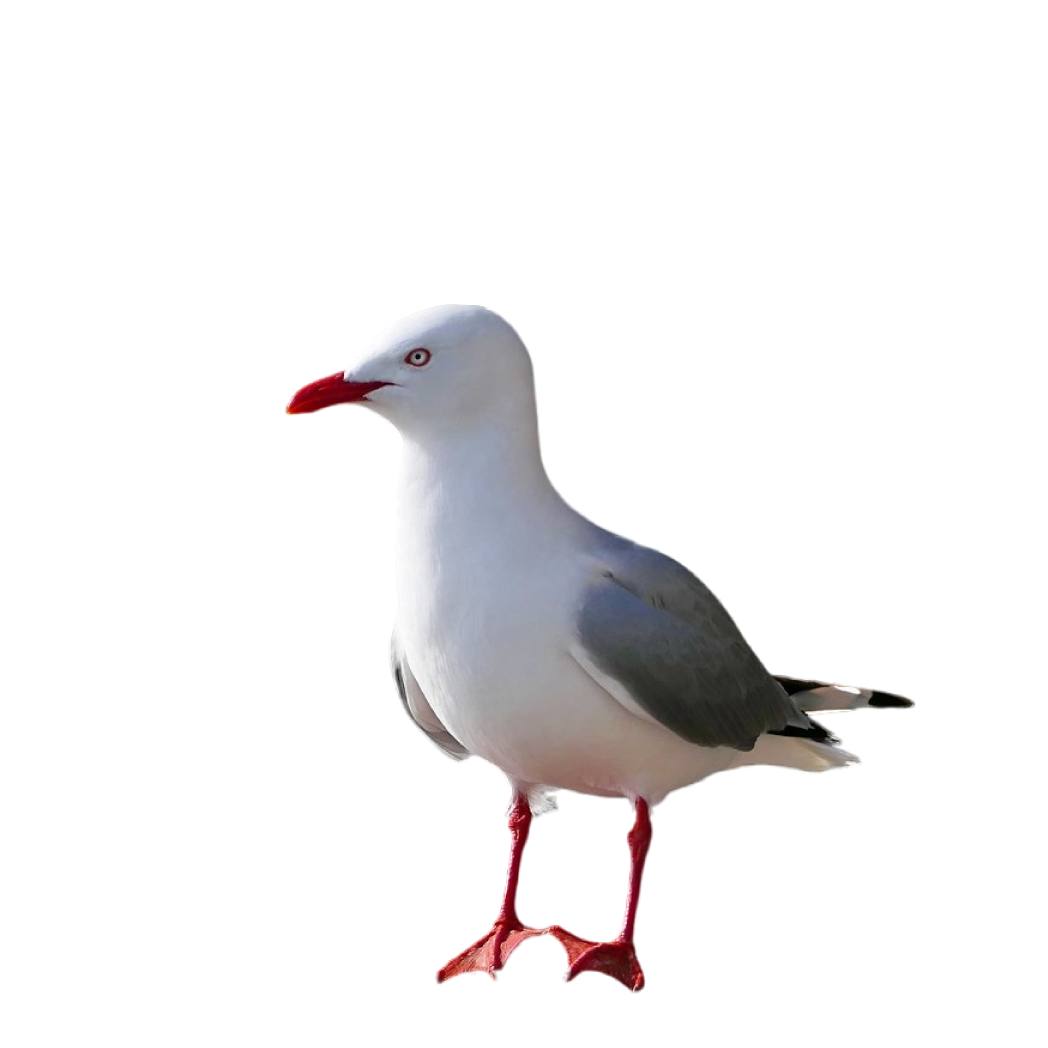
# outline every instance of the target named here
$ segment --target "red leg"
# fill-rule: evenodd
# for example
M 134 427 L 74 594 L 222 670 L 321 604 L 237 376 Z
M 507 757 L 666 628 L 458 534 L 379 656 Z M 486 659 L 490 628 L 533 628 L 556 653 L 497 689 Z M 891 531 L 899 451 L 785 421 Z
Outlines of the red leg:
M 491 931 L 444 966 L 438 973 L 438 982 L 470 971 L 486 971 L 494 978 L 495 972 L 503 967 L 513 950 L 525 939 L 544 933 L 546 929 L 533 929 L 521 924 L 516 914 L 515 903 L 522 854 L 527 839 L 532 817 L 526 795 L 517 792 L 508 817 L 512 841 L 509 866 L 503 903 Z
M 654 833 L 647 803 L 639 798 L 632 828 L 626 835 L 626 843 L 630 850 L 630 876 L 626 891 L 626 907 L 618 934 L 609 942 L 602 942 L 569 932 L 563 924 L 548 924 L 538 928 L 524 923 L 517 912 L 517 898 L 524 856 L 534 819 L 523 795 L 518 797 L 506 820 L 509 831 L 509 860 L 501 902 L 492 927 L 479 938 L 438 968 L 435 979 L 438 986 L 458 977 L 484 975 L 495 983 L 522 943 L 547 936 L 559 943 L 569 962 L 563 981 L 572 982 L 587 971 L 595 971 L 616 981 L 636 995 L 645 987 L 645 971 L 640 963 L 635 940 L 641 888 Z
M 605 943 L 591 943 L 571 935 L 556 927 L 549 929 L 564 945 L 569 955 L 570 965 L 567 977 L 569 981 L 584 971 L 599 971 L 616 978 L 636 992 L 644 987 L 644 976 L 636 956 L 633 940 L 634 927 L 643 869 L 651 837 L 651 826 L 648 803 L 639 797 L 636 801 L 636 816 L 634 825 L 627 838 L 632 859 L 625 918 L 622 930 L 615 940 Z

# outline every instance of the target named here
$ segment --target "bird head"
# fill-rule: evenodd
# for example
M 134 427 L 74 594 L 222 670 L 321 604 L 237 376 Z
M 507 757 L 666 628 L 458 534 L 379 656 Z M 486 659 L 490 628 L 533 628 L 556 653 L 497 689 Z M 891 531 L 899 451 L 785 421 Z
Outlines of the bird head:
M 307 413 L 336 404 L 362 403 L 394 423 L 402 432 L 425 436 L 431 432 L 477 426 L 534 410 L 533 378 L 528 352 L 512 327 L 498 315 L 482 307 L 449 305 L 431 308 L 404 318 L 379 338 L 359 364 L 299 389 L 286 407 L 289 414 Z

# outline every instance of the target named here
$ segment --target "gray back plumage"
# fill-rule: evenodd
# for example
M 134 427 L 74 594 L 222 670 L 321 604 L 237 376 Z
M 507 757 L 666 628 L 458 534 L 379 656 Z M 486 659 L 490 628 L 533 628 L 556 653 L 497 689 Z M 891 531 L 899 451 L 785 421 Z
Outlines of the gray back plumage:
M 620 683 L 646 713 L 680 736 L 696 744 L 750 750 L 759 736 L 767 732 L 806 733 L 819 730 L 765 669 L 719 601 L 702 582 L 678 562 L 658 552 L 605 533 L 600 558 L 606 569 L 585 595 L 578 617 L 578 636 L 585 652 L 600 671 Z

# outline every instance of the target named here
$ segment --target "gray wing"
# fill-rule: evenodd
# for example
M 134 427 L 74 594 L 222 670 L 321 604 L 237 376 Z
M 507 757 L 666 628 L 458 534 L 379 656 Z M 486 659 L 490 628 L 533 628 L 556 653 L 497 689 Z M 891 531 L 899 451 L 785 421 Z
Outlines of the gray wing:
M 427 736 L 448 755 L 458 761 L 471 755 L 447 730 L 433 711 L 411 669 L 394 633 L 391 644 L 391 667 L 398 692 L 405 709 L 414 722 Z
M 679 563 L 653 550 L 607 535 L 616 541 L 599 554 L 604 570 L 586 592 L 578 616 L 579 662 L 612 694 L 629 707 L 631 699 L 640 712 L 689 741 L 704 746 L 727 746 L 749 751 L 762 733 L 796 735 L 826 743 L 835 739 L 807 717 L 759 661 L 722 605 L 704 584 Z

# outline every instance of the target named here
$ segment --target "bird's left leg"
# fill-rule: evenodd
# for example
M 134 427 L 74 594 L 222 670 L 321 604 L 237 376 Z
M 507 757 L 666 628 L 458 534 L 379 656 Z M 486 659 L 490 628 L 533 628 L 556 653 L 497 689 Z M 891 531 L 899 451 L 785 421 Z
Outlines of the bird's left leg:
M 636 956 L 633 940 L 634 926 L 643 869 L 651 838 L 651 826 L 648 802 L 638 797 L 635 802 L 636 812 L 635 823 L 627 838 L 632 859 L 624 925 L 618 937 L 610 942 L 596 943 L 568 936 L 569 941 L 561 940 L 568 952 L 570 963 L 567 977 L 569 981 L 584 971 L 597 971 L 612 976 L 636 992 L 644 987 L 644 976 Z M 554 928 L 549 931 L 560 939 L 560 929 Z
M 509 825 L 512 841 L 507 881 L 502 906 L 491 931 L 444 966 L 438 973 L 438 983 L 465 972 L 486 971 L 494 978 L 495 972 L 503 967 L 512 951 L 525 939 L 545 933 L 546 929 L 535 929 L 522 925 L 516 913 L 515 903 L 522 853 L 528 836 L 532 815 L 526 795 L 518 790 L 515 794 L 509 817 Z

